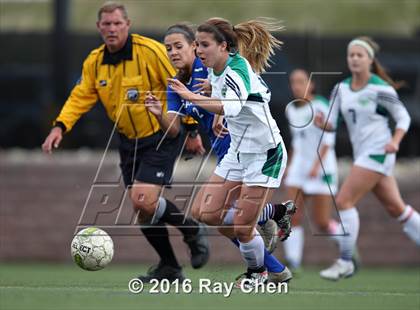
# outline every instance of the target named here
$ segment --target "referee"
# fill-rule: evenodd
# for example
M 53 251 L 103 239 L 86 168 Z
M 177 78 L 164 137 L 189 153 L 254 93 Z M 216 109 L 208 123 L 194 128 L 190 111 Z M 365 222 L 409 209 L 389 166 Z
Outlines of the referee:
M 173 166 L 182 144 L 180 135 L 174 138 L 163 137 L 163 133 L 156 118 L 145 109 L 144 103 L 146 91 L 151 91 L 166 106 L 167 78 L 173 77 L 176 72 L 169 62 L 163 45 L 149 38 L 134 34 L 129 34 L 130 22 L 124 5 L 108 1 L 99 9 L 97 27 L 105 44 L 93 50 L 84 62 L 81 79 L 77 83 L 63 107 L 42 147 L 44 152 L 51 153 L 53 148 L 57 148 L 62 140 L 63 134 L 69 132 L 80 117 L 87 112 L 100 100 L 104 107 L 109 118 L 115 123 L 119 133 L 120 142 L 119 146 L 120 164 L 125 185 L 129 190 L 133 206 L 139 215 L 139 222 L 143 225 L 141 229 L 146 238 L 160 256 L 159 264 L 150 269 L 147 275 L 139 277 L 144 281 L 167 279 L 171 281 L 184 278 L 181 267 L 178 263 L 171 245 L 165 223 L 176 226 L 183 234 L 191 252 L 191 263 L 194 268 L 201 268 L 208 260 L 209 254 L 208 243 L 202 226 L 190 218 L 185 219 L 180 210 L 170 201 L 159 196 L 163 185 L 169 184 L 172 174 Z

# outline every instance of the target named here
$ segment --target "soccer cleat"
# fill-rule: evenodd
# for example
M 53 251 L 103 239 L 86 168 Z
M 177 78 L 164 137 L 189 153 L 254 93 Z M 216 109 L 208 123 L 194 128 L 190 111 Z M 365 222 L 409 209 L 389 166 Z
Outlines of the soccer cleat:
M 260 284 L 266 284 L 268 280 L 268 273 L 264 267 L 263 267 L 259 270 L 253 270 L 248 268 L 247 272 L 244 273 L 236 277 L 236 281 L 235 286 L 237 288 L 252 288 Z
M 335 263 L 330 267 L 320 272 L 320 276 L 325 279 L 335 281 L 339 280 L 341 278 L 346 278 L 350 277 L 354 274 L 355 270 L 355 268 L 354 264 L 351 260 L 349 261 L 344 260 L 340 258 L 341 259 L 337 259 Z
M 273 283 L 280 283 L 289 282 L 293 277 L 292 273 L 286 266 L 285 269 L 283 271 L 279 272 L 268 272 L 268 282 Z
M 166 279 L 170 281 L 170 282 L 174 281 L 178 279 L 181 283 L 185 278 L 182 272 L 182 268 L 180 267 L 178 268 L 160 263 L 157 265 L 155 265 L 149 268 L 148 272 L 147 270 L 147 275 L 141 275 L 137 278 L 145 283 L 149 283 L 152 279 L 156 279 L 160 281 L 164 279 Z
M 278 226 L 278 237 L 281 241 L 285 241 L 289 236 L 291 232 L 292 225 L 291 224 L 291 219 L 292 215 L 296 213 L 297 208 L 295 204 L 291 199 L 287 201 L 280 204 L 274 205 L 275 208 L 281 208 L 283 212 L 275 212 L 273 219 L 277 224 Z M 277 214 L 281 214 L 283 216 L 281 216 Z
M 265 248 L 266 248 L 269 253 L 272 253 L 275 249 L 277 245 L 278 235 L 278 227 L 275 221 L 270 219 L 267 222 L 262 225 L 257 225 L 257 229 L 264 241 Z
M 207 230 L 205 225 L 200 223 L 199 226 L 199 230 L 196 235 L 188 236 L 184 236 L 184 242 L 189 246 L 191 254 L 191 264 L 194 269 L 197 269 L 202 267 L 208 262 L 209 258 L 209 246 L 207 238 Z

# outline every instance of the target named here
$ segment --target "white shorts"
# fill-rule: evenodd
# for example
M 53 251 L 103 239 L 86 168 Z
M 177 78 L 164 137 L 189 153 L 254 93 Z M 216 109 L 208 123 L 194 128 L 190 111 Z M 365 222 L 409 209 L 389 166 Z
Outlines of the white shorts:
M 214 173 L 226 180 L 240 182 L 248 186 L 258 186 L 270 188 L 276 188 L 280 187 L 281 180 L 284 173 L 287 162 L 287 151 L 282 140 L 281 143 L 275 148 L 271 149 L 264 153 L 244 153 L 236 152 L 230 148 L 219 164 L 217 166 Z
M 395 165 L 396 159 L 396 153 L 388 153 L 386 154 L 364 154 L 357 156 L 354 162 L 354 165 L 358 166 L 389 176 L 393 174 L 393 169 Z
M 298 175 L 294 175 L 289 172 L 285 180 L 285 185 L 289 187 L 296 187 L 301 189 L 304 194 L 311 195 L 335 195 L 337 191 L 337 180 L 338 178 L 336 174 L 321 173 L 323 174 L 315 178 L 311 178 L 308 176 L 303 177 Z

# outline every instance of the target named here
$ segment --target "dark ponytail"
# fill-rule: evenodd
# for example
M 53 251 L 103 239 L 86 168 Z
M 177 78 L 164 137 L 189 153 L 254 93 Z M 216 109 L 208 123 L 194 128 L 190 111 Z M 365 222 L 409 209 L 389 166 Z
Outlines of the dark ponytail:
M 183 23 L 178 23 L 180 24 L 175 24 L 169 27 L 165 33 L 165 37 L 172 34 L 182 34 L 187 42 L 191 45 L 195 41 L 195 37 L 194 32 L 191 27 L 191 26 L 188 25 Z M 191 77 L 191 73 L 187 70 L 183 69 L 179 69 L 175 77 L 177 79 L 183 83 L 184 84 L 188 83 L 188 82 Z

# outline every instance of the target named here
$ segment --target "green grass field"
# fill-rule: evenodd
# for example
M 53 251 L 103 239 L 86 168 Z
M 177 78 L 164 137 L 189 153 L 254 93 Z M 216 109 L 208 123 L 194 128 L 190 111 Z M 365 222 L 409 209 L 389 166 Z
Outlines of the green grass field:
M 98 272 L 83 271 L 74 265 L 18 264 L 0 264 L 0 309 L 148 309 L 177 309 L 181 310 L 194 309 L 313 309 L 376 309 L 380 310 L 391 309 L 420 309 L 420 268 L 402 269 L 363 269 L 357 276 L 335 283 L 320 279 L 316 269 L 307 269 L 289 285 L 287 294 L 246 294 L 235 289 L 227 299 L 220 294 L 199 294 L 195 289 L 192 294 L 174 293 L 153 295 L 149 293 L 133 294 L 129 292 L 127 287 L 128 281 L 136 275 L 146 270 L 146 266 L 138 267 L 134 265 L 115 265 Z M 227 266 L 221 267 L 211 266 L 199 271 L 186 269 L 185 274 L 190 276 L 194 287 L 200 278 L 208 278 L 214 281 L 230 281 L 242 271 L 239 266 Z

